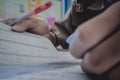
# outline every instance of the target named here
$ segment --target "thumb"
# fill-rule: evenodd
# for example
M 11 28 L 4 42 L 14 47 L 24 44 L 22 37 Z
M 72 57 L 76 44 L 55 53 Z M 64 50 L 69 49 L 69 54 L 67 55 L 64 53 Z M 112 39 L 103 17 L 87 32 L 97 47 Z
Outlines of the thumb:
M 26 26 L 15 25 L 14 27 L 13 25 L 11 29 L 16 32 L 22 32 L 28 29 L 28 27 Z
M 17 24 L 11 27 L 13 28 L 10 28 L 14 31 L 18 32 L 22 32 L 28 29 L 29 28 L 31 28 L 31 26 L 28 26 L 32 23 L 31 22 L 30 20 L 24 20 L 22 21 Z

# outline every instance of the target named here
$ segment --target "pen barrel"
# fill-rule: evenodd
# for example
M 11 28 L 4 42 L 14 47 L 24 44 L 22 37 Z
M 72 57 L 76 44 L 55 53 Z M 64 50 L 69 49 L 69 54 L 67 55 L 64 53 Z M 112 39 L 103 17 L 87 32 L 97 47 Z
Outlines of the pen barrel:
M 11 22 L 7 25 L 11 26 L 14 26 L 16 23 L 16 21 L 12 21 L 14 22 Z
M 17 19 L 16 20 L 11 22 L 7 25 L 12 26 L 13 26 L 19 22 L 21 22 L 21 21 L 29 18 L 29 16 L 24 16 L 24 17 Z

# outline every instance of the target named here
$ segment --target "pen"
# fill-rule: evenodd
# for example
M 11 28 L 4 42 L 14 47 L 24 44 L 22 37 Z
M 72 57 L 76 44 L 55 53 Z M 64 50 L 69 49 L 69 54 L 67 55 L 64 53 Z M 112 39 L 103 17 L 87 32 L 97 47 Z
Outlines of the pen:
M 17 19 L 14 21 L 9 23 L 8 25 L 13 26 L 19 22 L 25 19 L 28 19 L 29 18 L 33 15 L 35 15 L 46 10 L 51 7 L 52 4 L 51 1 L 49 1 L 44 4 L 40 6 L 28 14 L 22 17 Z

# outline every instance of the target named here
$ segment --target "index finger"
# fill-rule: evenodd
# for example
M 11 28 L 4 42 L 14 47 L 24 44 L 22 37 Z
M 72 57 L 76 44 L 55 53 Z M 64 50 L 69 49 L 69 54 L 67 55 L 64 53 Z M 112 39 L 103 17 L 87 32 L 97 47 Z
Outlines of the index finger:
M 17 32 L 21 32 L 27 30 L 27 29 L 35 27 L 37 25 L 34 23 L 38 22 L 34 19 L 32 18 L 29 18 L 25 19 L 21 21 L 12 27 L 12 31 L 13 30 Z

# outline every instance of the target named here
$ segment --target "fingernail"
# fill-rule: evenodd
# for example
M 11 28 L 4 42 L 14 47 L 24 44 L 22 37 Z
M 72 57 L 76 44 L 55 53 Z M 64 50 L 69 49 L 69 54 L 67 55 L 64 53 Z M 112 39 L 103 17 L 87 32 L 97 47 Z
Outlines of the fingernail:
M 72 40 L 73 42 L 74 34 L 70 35 L 66 40 L 66 42 L 69 44 L 71 44 Z

